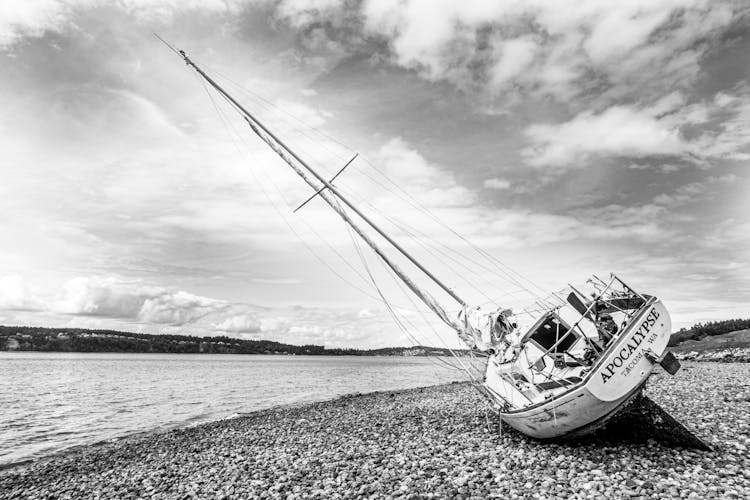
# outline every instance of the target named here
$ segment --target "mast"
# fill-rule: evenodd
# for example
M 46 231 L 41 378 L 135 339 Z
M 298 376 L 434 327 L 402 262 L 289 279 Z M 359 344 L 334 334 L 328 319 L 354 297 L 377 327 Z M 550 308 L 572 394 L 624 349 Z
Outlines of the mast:
M 190 66 L 241 113 L 252 130 L 275 152 L 315 191 L 323 198 L 326 202 L 394 272 L 441 320 L 461 334 L 465 329 L 459 323 L 451 319 L 435 299 L 426 291 L 422 289 L 397 265 L 389 257 L 349 215 L 339 203 L 341 201 L 442 289 L 463 306 L 467 304 L 454 291 L 444 284 L 347 199 L 334 185 L 322 176 L 257 119 L 191 60 L 182 50 L 178 51 L 168 44 L 163 42 L 182 57 L 186 64 Z M 319 188 L 308 173 L 325 187 Z

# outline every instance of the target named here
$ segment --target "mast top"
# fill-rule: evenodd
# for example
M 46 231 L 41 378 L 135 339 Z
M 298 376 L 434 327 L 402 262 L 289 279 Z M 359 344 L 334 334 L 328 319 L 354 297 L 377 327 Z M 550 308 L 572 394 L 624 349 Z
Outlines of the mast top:
M 287 152 L 323 185 L 322 189 L 318 191 L 317 195 L 325 188 L 340 200 L 422 272 L 462 306 L 466 307 L 467 303 L 462 299 L 451 289 L 426 268 L 354 205 L 329 181 L 323 177 L 262 123 L 233 97 L 228 93 L 189 58 L 184 50 L 177 49 L 162 38 L 158 34 L 154 33 L 157 38 L 179 56 L 213 87 L 239 111 L 251 125 L 255 124 L 277 144 Z M 391 264 L 384 254 L 378 253 L 386 262 Z

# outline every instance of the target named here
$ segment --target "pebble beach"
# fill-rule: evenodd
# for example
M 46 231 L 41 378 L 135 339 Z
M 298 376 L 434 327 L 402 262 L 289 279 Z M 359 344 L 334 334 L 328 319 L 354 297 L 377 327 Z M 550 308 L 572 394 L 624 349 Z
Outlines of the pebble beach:
M 750 498 L 750 364 L 687 362 L 675 377 L 662 373 L 652 376 L 646 395 L 712 446 L 712 452 L 676 446 L 655 433 L 628 433 L 628 422 L 618 422 L 619 433 L 592 437 L 576 443 L 538 442 L 501 426 L 472 386 L 461 383 L 401 391 L 355 395 L 320 403 L 260 411 L 245 416 L 162 433 L 142 435 L 86 447 L 0 471 L 0 498 L 169 498 L 561 498 Z

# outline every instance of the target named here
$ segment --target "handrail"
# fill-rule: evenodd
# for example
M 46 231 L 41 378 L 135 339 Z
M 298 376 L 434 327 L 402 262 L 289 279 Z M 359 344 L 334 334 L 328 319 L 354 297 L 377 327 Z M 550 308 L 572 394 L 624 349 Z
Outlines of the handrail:
M 585 312 L 577 322 L 572 326 L 570 328 L 567 333 L 548 349 L 542 354 L 542 357 L 547 355 L 559 345 L 567 336 L 571 334 L 575 328 L 579 326 L 580 322 L 584 319 L 591 309 L 597 302 L 602 296 L 606 290 L 608 290 L 614 281 L 615 277 L 613 277 L 607 285 L 591 303 L 588 307 Z M 587 339 L 587 338 L 584 334 L 584 338 Z M 528 366 L 531 368 L 532 364 Z

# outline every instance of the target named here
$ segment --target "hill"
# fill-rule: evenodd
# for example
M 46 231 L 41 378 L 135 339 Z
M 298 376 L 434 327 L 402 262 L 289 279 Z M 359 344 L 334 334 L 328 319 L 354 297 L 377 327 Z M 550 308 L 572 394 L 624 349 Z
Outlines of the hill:
M 294 345 L 265 340 L 246 340 L 223 336 L 213 337 L 199 337 L 183 335 L 130 333 L 111 330 L 99 330 L 64 328 L 53 328 L 14 326 L 0 326 L 0 351 L 95 352 L 170 353 L 271 354 L 304 355 L 403 356 L 451 356 L 448 349 L 422 346 L 381 348 L 372 350 L 328 348 L 318 345 Z
M 750 319 L 732 319 L 728 320 L 704 323 L 699 323 L 687 329 L 684 328 L 672 334 L 668 346 L 675 347 L 687 341 L 693 340 L 698 341 L 706 338 L 743 330 L 750 329 Z
M 706 337 L 700 340 L 687 340 L 672 348 L 673 352 L 682 352 L 699 351 L 697 352 L 712 350 L 750 347 L 750 329 L 742 330 L 719 335 Z

